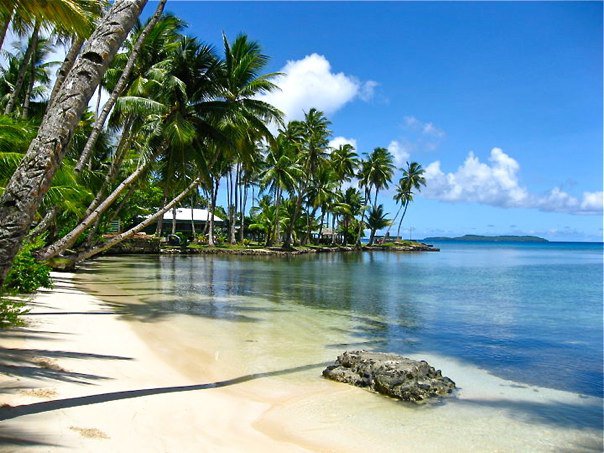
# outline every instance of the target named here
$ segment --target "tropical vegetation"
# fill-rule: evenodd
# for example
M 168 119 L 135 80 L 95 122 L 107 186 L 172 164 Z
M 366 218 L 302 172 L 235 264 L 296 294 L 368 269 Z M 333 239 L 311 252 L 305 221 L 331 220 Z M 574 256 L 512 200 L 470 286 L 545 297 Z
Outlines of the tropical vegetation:
M 95 256 L 139 232 L 164 236 L 177 231 L 164 227 L 163 214 L 178 207 L 203 208 L 227 221 L 219 227 L 211 214 L 203 229 L 192 228 L 191 240 L 197 245 L 258 243 L 287 249 L 312 244 L 358 245 L 367 229 L 372 244 L 377 232 L 394 224 L 378 199 L 391 186 L 396 170 L 393 154 L 381 146 L 361 157 L 350 143 L 331 148 L 331 123 L 324 113 L 312 107 L 301 120 L 285 122 L 281 111 L 260 99 L 275 89 L 278 74 L 267 71 L 268 60 L 259 43 L 244 34 L 234 37 L 223 36 L 219 49 L 187 35 L 184 21 L 164 12 L 165 0 L 158 2 L 155 12 L 144 24 L 138 18 L 146 0 L 62 0 L 31 2 L 11 0 L 0 6 L 0 45 L 5 58 L 0 71 L 0 192 L 0 286 L 9 283 L 7 272 L 22 245 L 38 261 L 71 265 Z M 408 163 L 394 192 L 400 215 L 397 237 L 412 196 L 425 184 L 421 164 Z M 48 58 L 59 45 L 67 48 L 64 62 L 52 62 Z M 5 42 L 6 30 L 12 30 L 20 39 L 15 45 Z

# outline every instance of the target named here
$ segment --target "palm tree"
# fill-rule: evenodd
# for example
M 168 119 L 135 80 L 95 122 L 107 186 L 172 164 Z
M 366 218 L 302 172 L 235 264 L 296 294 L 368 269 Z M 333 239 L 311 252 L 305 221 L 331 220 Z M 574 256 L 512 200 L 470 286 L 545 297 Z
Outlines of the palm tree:
M 397 237 L 400 237 L 400 231 L 403 220 L 410 202 L 413 201 L 413 189 L 421 192 L 421 187 L 426 185 L 426 180 L 424 176 L 425 171 L 419 163 L 415 162 L 407 163 L 407 168 L 402 169 L 403 173 L 402 177 L 399 182 L 395 196 L 395 201 L 401 205 L 397 214 L 404 206 L 404 209 L 399 222 L 397 232 Z
M 25 1 L 21 0 L 3 0 L 0 4 L 0 14 L 4 23 L 8 24 L 13 16 L 17 16 L 22 20 L 29 23 L 40 22 L 48 22 L 59 28 L 84 37 L 89 35 L 93 29 L 93 25 L 94 17 L 90 15 L 91 10 L 99 10 L 103 2 L 99 0 L 29 0 Z
M 373 245 L 374 240 L 375 236 L 377 230 L 382 229 L 390 225 L 391 221 L 385 217 L 388 215 L 385 212 L 384 214 L 383 205 L 379 204 L 381 205 L 371 207 L 367 220 L 367 225 L 370 230 L 370 236 L 368 245 Z
M 351 144 L 344 144 L 335 149 L 334 149 L 330 155 L 330 163 L 338 180 L 342 182 L 351 180 L 355 176 L 359 163 L 358 156 L 354 148 Z
M 355 220 L 357 216 L 362 216 L 367 207 L 365 204 L 365 200 L 359 190 L 350 186 L 345 192 L 336 196 L 336 201 L 333 206 L 334 214 L 342 216 L 342 221 L 339 229 L 343 236 L 345 246 L 349 243 L 358 243 L 357 232 L 361 229 L 359 225 L 355 225 Z
M 76 166 L 76 171 L 81 171 L 90 157 L 91 152 L 108 116 L 120 95 L 129 88 L 156 64 L 166 59 L 168 54 L 177 43 L 177 33 L 182 27 L 182 23 L 171 16 L 162 18 L 163 9 L 167 0 L 160 0 L 154 14 L 147 22 L 145 27 L 141 29 L 140 25 L 135 29 L 134 38 L 129 44 L 128 52 L 119 54 L 116 59 L 113 70 L 107 71 L 107 79 L 106 87 L 111 89 L 111 95 L 103 107 L 102 111 L 97 116 L 92 132 Z M 100 101 L 100 91 L 97 97 Z M 155 28 L 158 23 L 159 27 Z
M 271 92 L 278 87 L 271 81 L 279 74 L 275 73 L 262 74 L 261 72 L 268 63 L 268 57 L 262 53 L 260 45 L 254 41 L 250 41 L 246 35 L 238 35 L 231 44 L 223 33 L 224 59 L 221 63 L 218 71 L 219 95 L 226 108 L 226 115 L 224 120 L 228 126 L 229 135 L 234 137 L 235 149 L 231 150 L 234 161 L 239 163 L 249 160 L 249 153 L 255 151 L 254 143 L 262 138 L 272 141 L 273 137 L 267 125 L 272 122 L 281 124 L 282 113 L 273 106 L 256 98 L 260 95 Z M 235 243 L 235 214 L 238 210 L 239 200 L 237 183 L 240 178 L 240 167 L 238 163 L 234 168 L 236 175 L 230 177 L 230 184 L 228 185 L 230 236 L 231 243 Z
M 313 108 L 305 114 L 305 120 L 302 122 L 291 122 L 288 126 L 287 135 L 291 136 L 292 143 L 297 149 L 299 153 L 300 165 L 304 172 L 304 176 L 298 183 L 296 189 L 296 197 L 295 208 L 292 213 L 293 218 L 287 229 L 283 246 L 287 249 L 292 247 L 292 237 L 293 229 L 296 224 L 297 219 L 301 213 L 302 203 L 308 192 L 312 178 L 318 168 L 320 167 L 327 157 L 328 141 L 331 132 L 328 128 L 331 123 L 329 121 L 322 112 Z
M 265 170 L 260 174 L 262 191 L 267 189 L 273 194 L 273 198 L 275 205 L 275 212 L 277 216 L 279 215 L 282 196 L 283 191 L 293 193 L 295 185 L 302 177 L 303 173 L 301 168 L 295 158 L 294 150 L 283 134 L 280 134 L 272 145 L 268 149 L 265 159 L 267 164 Z M 275 241 L 279 241 L 280 232 L 279 229 L 280 225 L 277 217 L 275 224 L 274 237 L 269 237 L 267 241 L 267 245 L 272 245 Z
M 311 219 L 314 219 L 318 209 L 321 208 L 321 216 L 319 222 L 319 240 L 321 236 L 324 218 L 326 211 L 326 207 L 335 195 L 335 191 L 340 182 L 336 179 L 336 175 L 332 168 L 326 162 L 317 169 L 317 170 L 311 182 L 307 196 L 309 205 L 312 209 L 307 219 L 307 228 L 305 242 L 309 242 L 312 231 L 311 224 Z
M 23 86 L 25 79 L 27 70 L 31 64 L 32 56 L 36 53 L 36 49 L 39 37 L 41 22 L 40 20 L 35 20 L 33 28 L 30 38 L 28 39 L 28 43 L 22 59 L 14 86 L 4 110 L 4 114 L 7 115 L 11 113 L 15 107 Z
M 101 23 L 89 39 L 84 52 L 80 55 L 68 77 L 69 83 L 65 83 L 57 96 L 57 101 L 47 113 L 38 131 L 37 137 L 31 142 L 28 151 L 6 187 L 4 194 L 0 198 L 0 286 L 2 285 L 13 259 L 30 227 L 39 206 L 50 185 L 52 178 L 59 167 L 68 147 L 69 140 L 108 64 L 129 32 L 147 0 L 116 0 Z M 59 3 L 43 1 L 49 5 Z
M 377 200 L 380 189 L 387 189 L 389 184 L 391 181 L 395 170 L 394 159 L 391 153 L 385 148 L 378 147 L 373 150 L 364 163 L 362 173 L 363 181 L 369 191 L 367 194 L 368 198 L 372 187 L 375 191 L 373 206 L 377 206 Z
M 165 173 L 174 181 L 179 180 L 184 185 L 188 184 L 186 167 L 189 160 L 201 162 L 204 158 L 199 154 L 205 149 L 198 139 L 199 134 L 207 132 L 216 133 L 216 129 L 212 127 L 204 116 L 203 106 L 207 104 L 205 98 L 211 90 L 205 78 L 194 75 L 210 73 L 216 66 L 216 59 L 210 47 L 201 45 L 191 38 L 183 38 L 176 54 L 164 65 L 159 64 L 150 69 L 144 83 L 135 89 L 145 96 L 122 96 L 116 106 L 116 115 L 132 115 L 139 118 L 135 123 L 138 129 L 136 133 L 140 135 L 138 142 L 143 152 L 138 167 L 131 173 L 106 197 L 98 196 L 89 208 L 85 217 L 72 231 L 40 252 L 39 256 L 47 260 L 74 244 L 78 237 L 94 223 L 117 199 L 123 192 L 134 184 L 156 164 L 163 165 L 166 169 Z M 176 192 L 180 191 L 183 187 L 175 185 Z M 198 175 L 191 175 L 191 179 L 196 179 Z M 166 180 L 165 187 L 169 186 L 170 182 Z

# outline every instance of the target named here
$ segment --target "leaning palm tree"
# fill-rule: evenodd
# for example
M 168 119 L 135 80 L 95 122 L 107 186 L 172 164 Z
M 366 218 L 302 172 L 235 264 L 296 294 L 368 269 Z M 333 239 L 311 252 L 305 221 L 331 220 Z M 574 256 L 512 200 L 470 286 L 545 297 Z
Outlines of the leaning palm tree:
M 47 112 L 36 137 L 31 143 L 25 156 L 9 182 L 4 193 L 0 198 L 0 286 L 2 285 L 13 259 L 30 227 L 36 212 L 68 148 L 70 138 L 93 93 L 109 63 L 126 37 L 147 0 L 116 0 L 113 5 L 88 41 L 85 49 L 75 62 L 72 70 L 57 95 L 57 100 Z M 56 3 L 44 1 L 47 5 Z

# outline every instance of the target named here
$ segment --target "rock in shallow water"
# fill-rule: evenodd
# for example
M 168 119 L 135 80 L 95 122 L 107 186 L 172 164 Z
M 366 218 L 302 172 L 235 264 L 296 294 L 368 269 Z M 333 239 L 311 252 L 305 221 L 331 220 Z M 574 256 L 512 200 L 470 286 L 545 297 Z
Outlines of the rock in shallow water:
M 332 380 L 342 382 L 369 389 L 395 398 L 420 404 L 426 402 L 431 398 L 445 396 L 452 393 L 455 388 L 455 383 L 450 379 L 442 375 L 440 370 L 436 370 L 425 361 L 415 361 L 396 354 L 370 352 L 365 351 L 352 351 L 344 353 L 337 358 L 335 365 L 327 367 L 323 372 L 323 376 Z

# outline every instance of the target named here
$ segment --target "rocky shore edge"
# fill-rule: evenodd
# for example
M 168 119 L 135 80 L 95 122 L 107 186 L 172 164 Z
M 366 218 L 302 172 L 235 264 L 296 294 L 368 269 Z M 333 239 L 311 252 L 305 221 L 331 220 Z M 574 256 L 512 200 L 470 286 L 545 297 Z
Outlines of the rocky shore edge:
M 306 247 L 294 248 L 290 250 L 285 250 L 281 248 L 239 248 L 235 249 L 218 247 L 194 248 L 163 247 L 159 249 L 161 254 L 187 254 L 192 255 L 196 254 L 211 255 L 239 255 L 262 256 L 292 256 L 308 254 L 328 253 L 351 252 L 359 251 L 412 252 L 438 251 L 440 250 L 428 244 L 418 243 L 418 246 L 364 246 L 360 248 L 349 246 L 323 247 Z
M 431 245 L 419 242 L 407 243 L 399 245 L 389 243 L 387 244 L 365 245 L 359 248 L 351 246 L 303 246 L 285 250 L 279 247 L 237 247 L 219 246 L 215 247 L 199 246 L 187 247 L 167 246 L 154 237 L 146 235 L 138 235 L 124 241 L 106 252 L 105 255 L 141 254 L 172 254 L 195 255 L 238 255 L 261 256 L 293 256 L 306 254 L 352 252 L 359 251 L 382 252 L 433 252 L 441 250 Z
M 397 354 L 365 351 L 347 351 L 339 356 L 334 364 L 326 368 L 322 373 L 325 378 L 359 387 L 397 399 L 418 404 L 423 404 L 431 400 L 451 395 L 456 388 L 455 382 L 443 375 L 441 371 L 436 369 L 423 360 L 419 361 L 410 359 Z

